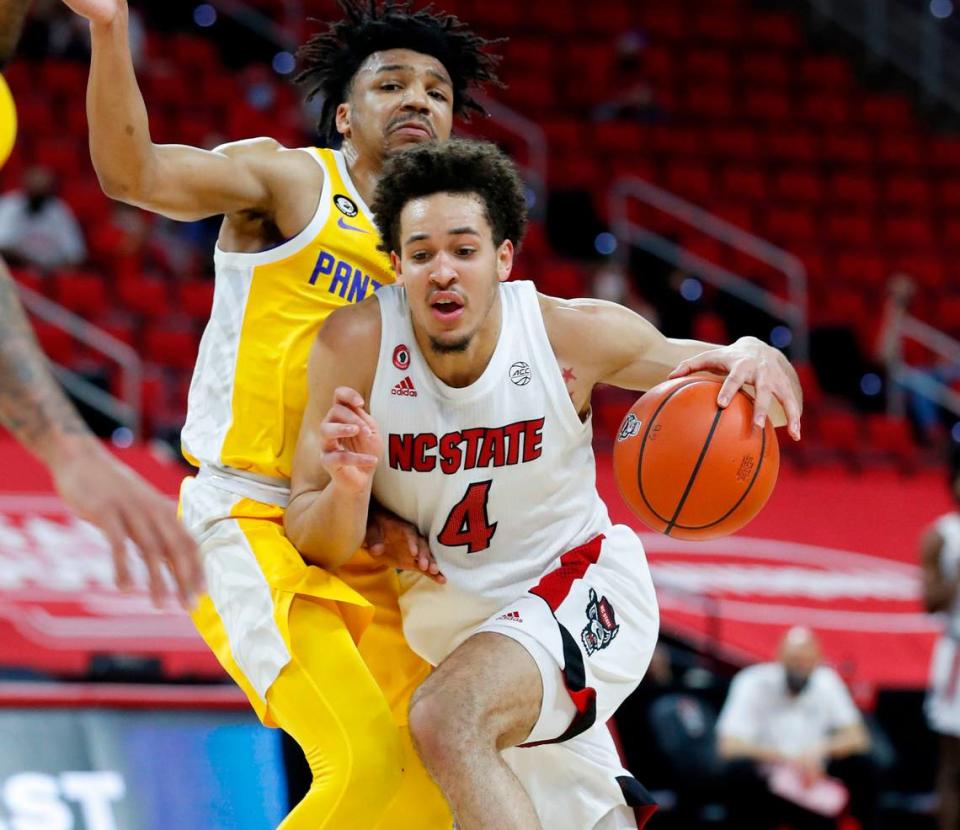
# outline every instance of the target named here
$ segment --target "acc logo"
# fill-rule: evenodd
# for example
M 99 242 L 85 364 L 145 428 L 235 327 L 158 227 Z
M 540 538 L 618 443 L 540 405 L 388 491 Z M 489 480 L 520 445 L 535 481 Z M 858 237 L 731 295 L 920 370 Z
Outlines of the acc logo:
M 358 213 L 358 209 L 355 203 L 348 197 L 341 194 L 334 195 L 333 201 L 337 208 L 344 214 L 349 217 L 355 217 Z
M 606 597 L 598 598 L 594 589 L 590 587 L 589 596 L 589 601 L 586 611 L 588 623 L 582 632 L 581 638 L 588 657 L 596 651 L 605 648 L 617 634 L 620 626 L 616 623 L 614 609 Z
M 641 421 L 636 417 L 634 413 L 630 412 L 627 415 L 622 424 L 617 437 L 617 441 L 623 441 L 638 434 L 642 425 Z
M 410 366 L 410 353 L 408 347 L 403 344 L 398 344 L 393 353 L 393 363 L 396 368 L 404 371 Z
M 526 362 L 516 362 L 509 368 L 509 375 L 510 379 L 515 385 L 524 386 L 530 382 L 532 374 L 530 367 Z

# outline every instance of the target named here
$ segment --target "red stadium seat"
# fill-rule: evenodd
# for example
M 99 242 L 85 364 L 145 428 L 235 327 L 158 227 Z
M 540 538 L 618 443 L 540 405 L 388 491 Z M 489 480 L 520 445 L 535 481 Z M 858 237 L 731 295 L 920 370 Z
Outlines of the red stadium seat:
M 683 68 L 687 75 L 691 76 L 691 80 L 708 80 L 712 83 L 721 83 L 728 84 L 733 72 L 732 62 L 726 50 L 695 48 L 688 51 L 684 56 L 682 63 Z
M 828 182 L 829 195 L 836 203 L 870 206 L 876 202 L 878 194 L 875 179 L 867 174 L 843 172 L 832 175 Z
M 76 344 L 71 335 L 63 329 L 45 321 L 39 320 L 31 320 L 32 326 L 45 355 L 54 362 L 63 365 L 69 365 L 73 359 L 76 349 Z
M 787 86 L 791 78 L 791 66 L 784 55 L 776 52 L 762 52 L 749 50 L 740 56 L 738 66 L 738 72 L 740 76 L 747 84 L 752 85 Z
M 817 423 L 819 440 L 827 448 L 845 459 L 852 461 L 858 458 L 864 448 L 863 444 L 865 429 L 858 416 L 849 411 L 843 410 L 830 410 L 819 414 Z
M 920 138 L 917 134 L 905 133 L 894 135 L 881 135 L 876 146 L 876 155 L 878 160 L 886 166 L 917 168 L 924 161 L 924 149 Z
M 901 248 L 919 249 L 931 246 L 934 241 L 932 224 L 929 217 L 916 215 L 901 215 L 884 218 L 882 225 L 883 239 L 887 244 Z
M 854 165 L 863 165 L 869 163 L 873 156 L 873 147 L 870 135 L 866 132 L 854 131 L 838 133 L 831 130 L 824 135 L 821 150 L 824 160 L 833 163 L 840 163 Z
M 790 208 L 774 206 L 767 209 L 765 215 L 765 222 L 766 232 L 775 240 L 790 243 L 798 241 L 807 242 L 815 240 L 818 235 L 818 229 L 813 214 L 808 210 L 801 208 Z
M 866 214 L 835 211 L 827 215 L 825 228 L 828 239 L 843 246 L 865 247 L 873 244 L 875 237 L 875 229 L 871 218 Z
M 850 101 L 845 95 L 820 91 L 814 91 L 804 96 L 801 101 L 800 110 L 804 117 L 810 121 L 820 125 L 831 126 L 848 124 L 850 117 Z
M 785 129 L 781 128 L 770 132 L 767 137 L 766 147 L 769 157 L 781 162 L 808 163 L 815 161 L 818 155 L 817 142 L 814 135 L 811 131 L 803 129 Z
M 104 279 L 96 272 L 76 270 L 64 270 L 53 276 L 52 299 L 79 315 L 88 318 L 102 314 L 110 308 L 110 299 Z
M 191 329 L 178 328 L 166 326 L 150 327 L 144 334 L 143 343 L 143 350 L 145 359 L 156 364 L 187 370 L 192 368 L 196 360 L 198 339 Z
M 823 183 L 820 177 L 804 168 L 786 169 L 774 177 L 773 193 L 779 199 L 789 202 L 808 204 L 816 204 L 822 200 L 824 191 Z
M 868 414 L 866 418 L 866 433 L 871 449 L 897 464 L 903 471 L 912 471 L 917 465 L 918 451 L 912 436 L 909 425 L 905 419 L 884 414 Z
M 891 94 L 873 94 L 864 95 L 860 101 L 859 116 L 863 123 L 871 126 L 894 129 L 907 127 L 913 119 L 909 100 L 905 95 Z
M 742 111 L 743 115 L 760 122 L 766 122 L 776 124 L 789 120 L 792 116 L 790 100 L 781 91 L 768 88 L 761 87 L 748 89 L 743 97 Z
M 214 291 L 214 284 L 212 280 L 191 280 L 177 285 L 177 305 L 180 311 L 197 320 L 204 321 L 209 318 L 212 306 Z M 526 252 L 529 239 L 525 239 L 524 246 Z
M 886 200 L 889 204 L 903 206 L 903 205 L 921 207 L 932 202 L 933 192 L 926 178 L 917 175 L 903 174 L 901 175 L 891 175 L 885 183 L 884 194 Z
M 668 164 L 666 170 L 666 180 L 668 188 L 677 192 L 686 198 L 696 201 L 702 201 L 710 198 L 715 189 L 710 168 L 708 165 L 686 162 Z
M 851 89 L 856 83 L 848 61 L 843 57 L 832 55 L 812 55 L 801 59 L 799 67 L 799 78 L 804 85 L 818 88 L 822 92 L 844 92 Z
M 755 43 L 768 47 L 775 47 L 781 49 L 792 49 L 801 45 L 801 37 L 798 24 L 794 17 L 788 13 L 775 12 L 773 13 L 757 13 L 749 15 L 748 24 L 750 35 Z
M 757 131 L 749 127 L 736 125 L 708 128 L 702 152 L 720 157 L 755 162 L 760 155 L 760 140 Z
M 162 317 L 170 313 L 171 309 L 168 287 L 164 280 L 146 277 L 136 277 L 121 280 L 116 287 L 118 296 L 127 310 L 152 318 Z
M 721 186 L 727 194 L 740 198 L 761 201 L 767 198 L 767 188 L 766 179 L 762 166 L 731 165 L 724 168 L 721 175 Z
M 891 268 L 883 256 L 872 247 L 861 250 L 845 250 L 838 254 L 833 263 L 831 277 L 849 284 L 853 284 L 867 289 L 878 290 L 884 285 L 891 272 Z

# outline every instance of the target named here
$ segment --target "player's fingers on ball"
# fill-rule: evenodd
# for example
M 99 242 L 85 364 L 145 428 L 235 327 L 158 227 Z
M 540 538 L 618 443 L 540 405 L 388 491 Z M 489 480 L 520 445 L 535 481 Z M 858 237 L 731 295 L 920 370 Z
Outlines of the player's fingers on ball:
M 764 384 L 762 385 L 758 384 L 756 388 L 756 396 L 754 402 L 754 410 L 753 415 L 754 425 L 762 429 L 766 422 L 767 416 L 772 398 L 772 392 L 768 385 Z
M 736 367 L 725 379 L 718 394 L 717 402 L 720 407 L 727 407 L 735 394 L 742 386 L 744 381 L 742 371 Z
M 788 432 L 795 441 L 799 441 L 801 437 L 801 407 L 793 391 L 792 387 L 788 387 L 787 392 L 777 397 L 783 407 L 787 417 L 788 427 Z
M 689 360 L 684 360 L 679 363 L 669 375 L 668 378 L 678 378 L 687 375 L 691 371 L 689 367 Z

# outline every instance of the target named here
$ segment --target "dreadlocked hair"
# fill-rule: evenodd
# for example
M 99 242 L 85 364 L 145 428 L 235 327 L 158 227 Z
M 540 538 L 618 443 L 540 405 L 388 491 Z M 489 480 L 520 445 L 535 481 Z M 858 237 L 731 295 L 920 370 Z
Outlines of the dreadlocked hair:
M 455 114 L 467 117 L 471 111 L 485 114 L 485 110 L 471 94 L 471 87 L 487 83 L 502 86 L 495 72 L 501 57 L 485 50 L 504 39 L 485 39 L 471 30 L 454 15 L 434 12 L 431 6 L 412 12 L 410 0 L 337 0 L 345 18 L 329 25 L 327 31 L 313 36 L 298 50 L 297 56 L 301 69 L 294 82 L 308 87 L 307 101 L 320 94 L 324 101 L 318 126 L 319 137 L 332 147 L 339 141 L 335 120 L 337 107 L 347 98 L 354 75 L 369 55 L 378 51 L 404 48 L 432 56 L 441 62 L 451 76 L 454 95 L 453 109 Z

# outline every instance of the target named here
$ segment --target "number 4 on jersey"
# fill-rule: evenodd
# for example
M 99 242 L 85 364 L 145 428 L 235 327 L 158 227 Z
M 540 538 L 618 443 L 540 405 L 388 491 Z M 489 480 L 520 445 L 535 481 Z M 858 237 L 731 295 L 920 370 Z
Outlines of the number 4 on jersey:
M 487 503 L 492 479 L 470 484 L 463 498 L 452 509 L 437 538 L 440 543 L 449 547 L 468 545 L 468 553 L 476 553 L 488 548 L 497 528 L 497 522 L 490 524 L 487 513 Z

